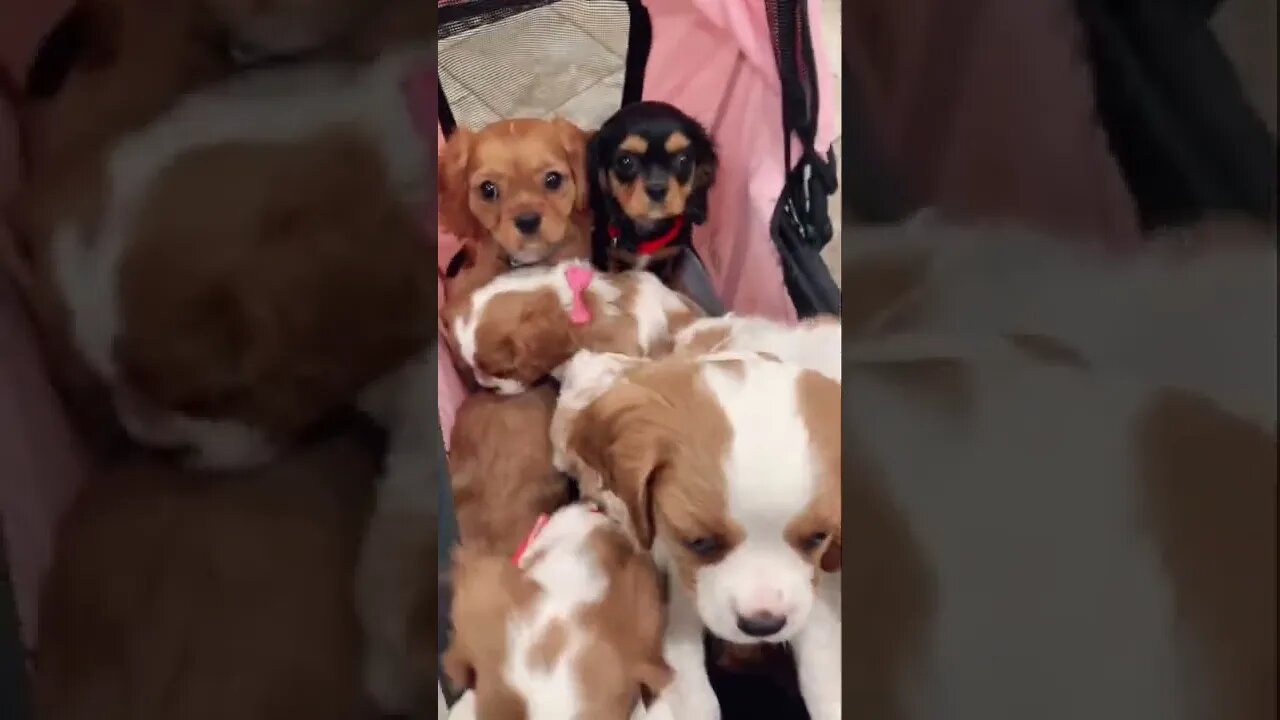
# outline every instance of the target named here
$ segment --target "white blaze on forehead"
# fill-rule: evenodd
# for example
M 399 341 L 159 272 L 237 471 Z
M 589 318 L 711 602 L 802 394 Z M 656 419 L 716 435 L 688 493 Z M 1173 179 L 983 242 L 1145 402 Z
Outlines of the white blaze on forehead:
M 731 428 L 730 446 L 723 461 L 728 514 L 752 535 L 775 537 L 782 543 L 784 527 L 808 506 L 815 492 L 818 466 L 812 455 L 810 437 L 799 406 L 796 389 L 801 367 L 756 359 L 743 362 L 745 373 L 709 364 L 703 368 L 703 378 L 721 406 Z
M 583 689 L 576 674 L 579 654 L 585 643 L 584 630 L 578 623 L 578 613 L 586 606 L 600 602 L 606 593 L 608 580 L 588 542 L 592 531 L 610 522 L 604 516 L 590 511 L 583 505 L 570 505 L 554 513 L 525 551 L 524 558 L 536 558 L 536 563 L 525 572 L 543 590 L 531 607 L 508 620 L 506 658 L 503 674 L 504 682 L 525 699 L 529 720 L 561 720 L 579 717 Z M 555 623 L 565 630 L 564 647 L 549 668 L 534 668 L 529 665 L 530 653 Z

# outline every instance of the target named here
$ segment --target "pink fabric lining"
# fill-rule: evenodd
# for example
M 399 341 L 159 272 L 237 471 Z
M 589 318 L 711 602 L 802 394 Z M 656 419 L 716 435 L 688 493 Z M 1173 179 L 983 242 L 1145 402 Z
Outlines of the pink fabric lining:
M 711 278 L 727 309 L 794 322 L 796 315 L 781 275 L 780 261 L 769 232 L 770 220 L 786 176 L 781 119 L 781 92 L 764 4 L 731 0 L 646 0 L 653 26 L 653 42 L 645 79 L 644 98 L 671 102 L 710 128 L 717 141 L 722 168 L 712 192 L 710 220 L 694 230 L 694 243 L 706 261 Z M 454 414 L 466 393 L 444 346 L 440 354 L 439 414 L 446 445 Z M 832 98 L 831 76 L 820 32 L 813 35 L 821 98 Z M 837 130 L 830 104 L 821 105 L 816 145 L 823 149 L 834 140 Z M 458 250 L 458 240 L 439 227 L 439 262 L 442 269 Z M 810 17 L 821 18 L 820 0 L 809 0 Z M 800 152 L 796 142 L 793 157 Z

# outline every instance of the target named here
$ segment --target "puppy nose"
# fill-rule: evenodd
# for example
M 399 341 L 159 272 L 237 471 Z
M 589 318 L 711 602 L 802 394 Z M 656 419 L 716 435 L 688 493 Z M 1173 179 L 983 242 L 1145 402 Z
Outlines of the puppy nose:
M 645 182 L 645 191 L 649 198 L 655 202 L 662 201 L 665 197 L 667 193 L 667 184 L 665 180 L 660 183 L 650 182 Z
M 540 225 L 541 219 L 541 215 L 537 213 L 524 213 L 516 217 L 514 221 L 516 228 L 525 234 L 531 234 L 537 231 Z
M 787 622 L 785 616 L 774 615 L 769 613 L 759 613 L 746 616 L 739 615 L 737 621 L 738 628 L 747 635 L 754 637 L 766 637 L 775 634 L 781 630 Z

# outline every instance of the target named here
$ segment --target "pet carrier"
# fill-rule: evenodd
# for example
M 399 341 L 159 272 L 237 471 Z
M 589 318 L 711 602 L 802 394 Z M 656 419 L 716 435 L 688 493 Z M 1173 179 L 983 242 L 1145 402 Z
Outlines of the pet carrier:
M 819 0 L 605 0 L 440 0 L 439 5 L 439 116 L 442 142 L 455 127 L 475 129 L 502 118 L 563 116 L 586 129 L 594 129 L 623 105 L 643 99 L 669 102 L 704 124 L 715 138 L 721 166 L 710 195 L 710 221 L 695 230 L 693 242 L 720 303 L 729 310 L 791 320 L 821 312 L 839 312 L 839 291 L 819 253 L 833 234 L 826 203 L 836 188 L 832 142 L 835 136 L 829 81 L 832 76 L 814 24 L 820 13 Z M 440 353 L 440 426 L 447 439 L 455 411 L 466 393 L 447 352 Z M 441 228 L 439 265 L 444 273 L 459 244 Z M 441 536 L 441 586 L 448 586 L 448 553 L 456 537 Z M 441 595 L 441 652 L 446 640 L 447 593 Z M 449 482 L 441 481 L 442 505 L 448 505 Z M 785 710 L 770 717 L 793 716 Z M 740 716 L 726 707 L 727 717 Z

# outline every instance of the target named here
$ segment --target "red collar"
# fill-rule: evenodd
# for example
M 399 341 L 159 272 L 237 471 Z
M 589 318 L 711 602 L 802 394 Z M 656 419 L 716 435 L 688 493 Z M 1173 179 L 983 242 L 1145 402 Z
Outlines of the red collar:
M 671 228 L 660 236 L 638 243 L 637 254 L 643 256 L 651 255 L 672 243 L 684 227 L 684 216 L 675 216 Z M 621 230 L 615 225 L 609 225 L 608 230 L 610 238 L 616 242 L 621 234 Z

